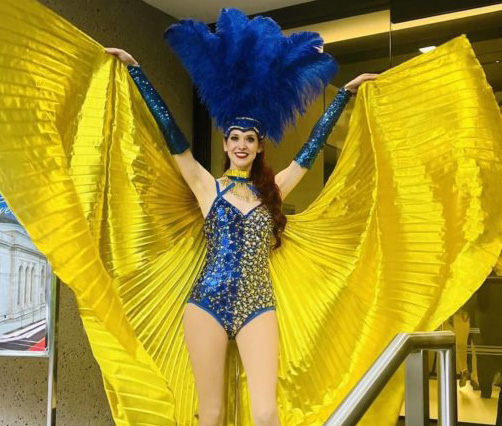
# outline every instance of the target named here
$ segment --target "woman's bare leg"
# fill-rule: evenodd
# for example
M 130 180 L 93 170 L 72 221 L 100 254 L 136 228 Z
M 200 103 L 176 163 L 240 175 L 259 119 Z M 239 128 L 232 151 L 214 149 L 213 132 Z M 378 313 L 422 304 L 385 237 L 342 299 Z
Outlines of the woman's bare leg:
M 184 337 L 188 350 L 195 378 L 195 382 L 199 400 L 199 426 L 223 426 L 224 409 L 223 396 L 224 369 L 228 344 L 228 338 L 225 331 L 215 318 L 201 308 L 191 303 L 186 303 L 183 320 L 184 328 Z
M 256 426 L 280 426 L 277 404 L 277 391 L 276 393 L 278 371 L 279 339 L 276 311 L 267 311 L 254 318 L 239 331 L 236 337 L 237 346 L 247 375 L 248 385 L 250 395 L 252 415 Z

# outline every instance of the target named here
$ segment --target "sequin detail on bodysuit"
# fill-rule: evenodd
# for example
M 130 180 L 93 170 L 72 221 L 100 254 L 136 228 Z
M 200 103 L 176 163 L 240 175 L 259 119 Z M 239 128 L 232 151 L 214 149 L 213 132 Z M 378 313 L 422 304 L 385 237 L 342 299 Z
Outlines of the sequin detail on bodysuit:
M 217 196 L 205 220 L 204 230 L 207 241 L 206 261 L 201 274 L 195 284 L 188 301 L 194 303 L 207 311 L 217 319 L 227 333 L 229 339 L 233 339 L 242 326 L 262 312 L 275 308 L 276 303 L 269 272 L 270 239 L 273 225 L 272 217 L 266 206 L 261 204 L 244 214 L 235 206 L 222 196 L 234 183 L 229 185 L 221 191 L 216 180 Z

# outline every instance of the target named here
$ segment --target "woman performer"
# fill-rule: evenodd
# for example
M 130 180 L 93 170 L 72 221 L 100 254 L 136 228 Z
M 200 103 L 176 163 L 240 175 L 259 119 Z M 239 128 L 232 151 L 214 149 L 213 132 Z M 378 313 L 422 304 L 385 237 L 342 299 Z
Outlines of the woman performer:
M 205 266 L 193 288 L 184 313 L 184 335 L 193 369 L 199 400 L 199 421 L 201 426 L 221 425 L 223 420 L 224 371 L 228 340 L 235 339 L 247 374 L 253 417 L 256 425 L 276 426 L 280 424 L 276 400 L 279 344 L 275 300 L 269 272 L 270 236 L 274 237 L 273 249 L 281 246 L 281 234 L 286 224 L 286 218 L 281 211 L 281 204 L 310 168 L 351 96 L 363 82 L 376 79 L 377 74 L 362 74 L 343 87 L 314 127 L 309 138 L 289 166 L 276 175 L 264 160 L 264 136 L 267 131 L 256 117 L 235 117 L 224 129 L 223 148 L 226 154 L 225 173 L 217 180 L 195 160 L 186 141 L 165 104 L 148 80 L 136 60 L 123 49 L 107 48 L 107 52 L 116 56 L 125 64 L 163 132 L 167 145 L 185 180 L 196 197 L 205 221 L 204 229 L 208 247 Z M 312 47 L 315 55 L 322 55 L 322 44 Z

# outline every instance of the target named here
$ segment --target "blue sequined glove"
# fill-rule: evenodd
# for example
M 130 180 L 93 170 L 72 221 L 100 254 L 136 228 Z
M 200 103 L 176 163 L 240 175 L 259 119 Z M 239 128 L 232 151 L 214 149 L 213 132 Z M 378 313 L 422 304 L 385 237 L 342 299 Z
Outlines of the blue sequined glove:
M 180 154 L 191 147 L 185 137 L 177 125 L 172 114 L 161 97 L 144 74 L 140 66 L 127 65 L 128 70 L 150 110 L 161 130 L 163 134 L 168 147 L 171 154 Z
M 310 169 L 312 166 L 319 152 L 324 146 L 334 126 L 353 93 L 345 88 L 341 88 L 332 102 L 328 107 L 320 119 L 316 123 L 311 132 L 308 140 L 302 147 L 294 159 L 301 167 Z

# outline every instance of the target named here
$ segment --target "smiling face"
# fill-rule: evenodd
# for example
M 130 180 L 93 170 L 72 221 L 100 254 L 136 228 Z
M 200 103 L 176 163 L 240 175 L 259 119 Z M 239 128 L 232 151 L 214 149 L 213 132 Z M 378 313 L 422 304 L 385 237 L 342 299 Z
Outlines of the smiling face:
M 257 133 L 254 130 L 242 131 L 238 129 L 232 129 L 227 139 L 223 141 L 223 147 L 229 158 L 230 162 L 230 168 L 233 169 L 250 171 L 254 160 L 257 154 L 263 151 L 262 143 L 259 141 Z

